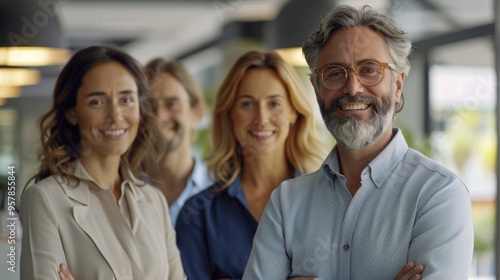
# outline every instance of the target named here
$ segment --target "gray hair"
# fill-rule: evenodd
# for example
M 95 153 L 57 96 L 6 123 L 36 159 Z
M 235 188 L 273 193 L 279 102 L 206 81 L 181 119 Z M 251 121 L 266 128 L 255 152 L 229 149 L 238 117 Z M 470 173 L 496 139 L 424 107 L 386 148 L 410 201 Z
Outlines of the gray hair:
M 405 73 L 405 77 L 409 73 L 410 67 L 410 63 L 408 57 L 412 50 L 409 34 L 402 31 L 393 19 L 376 11 L 368 5 L 364 6 L 359 10 L 347 5 L 341 5 L 333 10 L 321 21 L 319 29 L 311 33 L 308 39 L 303 45 L 302 49 L 306 60 L 313 76 L 316 86 L 320 86 L 318 76 L 314 74 L 314 70 L 318 67 L 318 61 L 321 51 L 328 41 L 334 32 L 344 28 L 352 28 L 358 26 L 365 26 L 370 28 L 375 31 L 384 38 L 388 46 L 389 53 L 396 67 L 396 71 Z M 404 95 L 401 100 L 396 106 L 396 114 L 402 111 L 404 104 Z

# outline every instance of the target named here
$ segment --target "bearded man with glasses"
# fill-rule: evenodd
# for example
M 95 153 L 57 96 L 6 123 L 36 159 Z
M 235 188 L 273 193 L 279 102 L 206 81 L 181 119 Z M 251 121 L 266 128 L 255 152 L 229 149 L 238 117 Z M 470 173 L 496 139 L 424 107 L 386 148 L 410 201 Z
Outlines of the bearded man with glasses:
M 470 197 L 467 188 L 457 175 L 423 155 L 409 148 L 400 130 L 392 126 L 394 118 L 404 107 L 403 84 L 410 67 L 408 56 L 412 50 L 409 35 L 400 30 L 394 20 L 366 6 L 358 10 L 348 6 L 339 6 L 324 18 L 318 30 L 313 32 L 303 46 L 303 51 L 312 73 L 311 79 L 325 124 L 338 143 L 318 171 L 284 182 L 273 193 L 260 222 L 254 241 L 252 252 L 243 279 L 422 279 L 467 279 L 473 253 L 473 233 Z

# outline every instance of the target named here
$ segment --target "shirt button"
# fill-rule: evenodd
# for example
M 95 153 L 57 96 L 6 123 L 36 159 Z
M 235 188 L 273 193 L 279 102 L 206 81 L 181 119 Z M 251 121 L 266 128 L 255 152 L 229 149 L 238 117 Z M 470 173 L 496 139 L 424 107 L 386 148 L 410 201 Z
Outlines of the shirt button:
M 348 251 L 350 247 L 349 244 L 344 244 L 343 249 L 346 251 Z

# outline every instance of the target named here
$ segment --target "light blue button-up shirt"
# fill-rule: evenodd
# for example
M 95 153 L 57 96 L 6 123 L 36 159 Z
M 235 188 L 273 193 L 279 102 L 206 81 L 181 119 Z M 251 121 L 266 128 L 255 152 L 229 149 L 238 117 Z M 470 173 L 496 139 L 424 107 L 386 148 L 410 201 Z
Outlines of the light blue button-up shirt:
M 194 166 L 192 171 L 188 179 L 187 185 L 181 194 L 169 207 L 169 211 L 173 227 L 175 227 L 178 215 L 180 211 L 186 200 L 205 189 L 213 184 L 213 181 L 208 174 L 206 167 L 199 159 L 195 157 L 194 160 Z
M 262 217 L 255 237 L 252 251 L 244 275 L 243 280 L 270 279 L 277 280 L 300 276 L 339 280 L 350 279 L 394 279 L 408 261 L 426 265 L 422 277 L 427 280 L 467 279 L 473 253 L 473 230 L 470 198 L 466 186 L 454 173 L 412 149 L 409 149 L 400 130 L 394 129 L 395 136 L 384 150 L 363 170 L 361 178 L 362 185 L 353 198 L 346 187 L 346 179 L 339 171 L 338 149 L 334 148 L 318 171 L 284 182 L 274 191 Z

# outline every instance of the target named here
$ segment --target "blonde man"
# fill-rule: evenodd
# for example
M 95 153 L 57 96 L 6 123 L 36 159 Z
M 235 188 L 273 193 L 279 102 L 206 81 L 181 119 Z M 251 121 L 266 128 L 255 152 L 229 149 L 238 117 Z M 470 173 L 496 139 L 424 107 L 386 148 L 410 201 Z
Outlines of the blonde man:
M 154 59 L 146 65 L 146 72 L 148 76 L 150 91 L 148 95 L 148 100 L 152 106 L 153 112 L 163 127 L 163 134 L 168 144 L 166 153 L 159 166 L 146 166 L 146 172 L 159 179 L 151 182 L 162 191 L 168 201 L 171 219 L 174 226 L 179 212 L 186 200 L 193 195 L 201 191 L 212 184 L 205 166 L 200 159 L 194 156 L 190 146 L 197 136 L 197 124 L 203 116 L 205 111 L 205 103 L 203 94 L 199 86 L 182 65 L 178 62 L 159 59 Z

